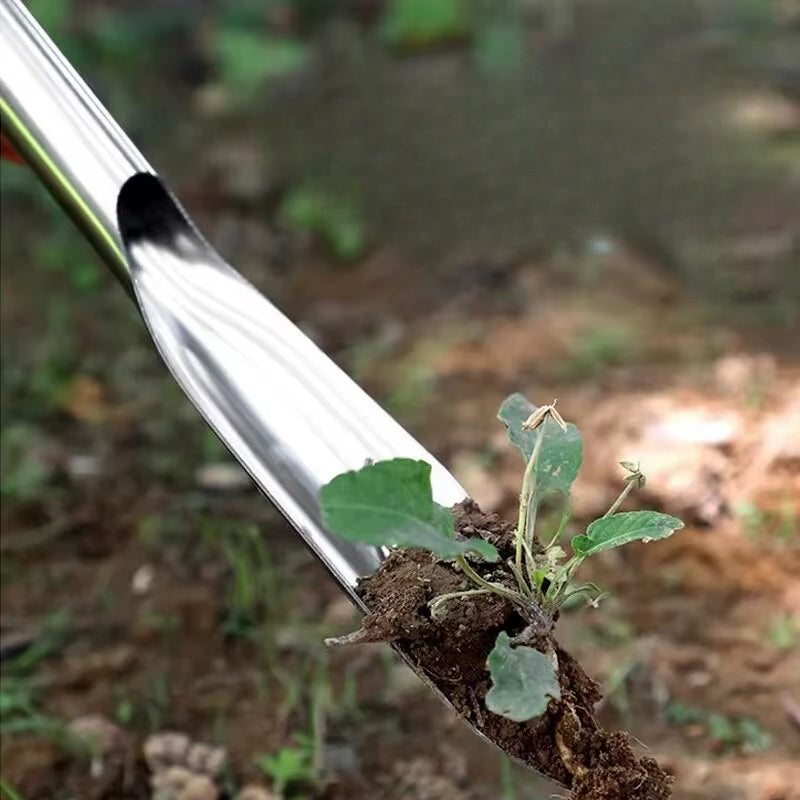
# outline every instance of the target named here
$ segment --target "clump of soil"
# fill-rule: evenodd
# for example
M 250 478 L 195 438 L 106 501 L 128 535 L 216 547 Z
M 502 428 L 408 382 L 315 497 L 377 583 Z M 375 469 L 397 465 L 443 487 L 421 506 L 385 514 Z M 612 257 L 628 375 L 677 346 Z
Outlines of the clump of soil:
M 509 754 L 572 790 L 571 800 L 661 800 L 671 796 L 672 780 L 651 757 L 636 758 L 628 733 L 603 731 L 593 716 L 593 708 L 601 697 L 598 684 L 586 675 L 581 666 L 547 633 L 530 643 L 543 652 L 557 652 L 562 699 L 551 702 L 545 716 L 520 724 L 488 711 L 484 702 L 491 683 L 485 662 L 501 629 L 513 636 L 522 632 L 527 625 L 510 601 L 496 595 L 482 595 L 450 601 L 440 622 L 432 620 L 427 603 L 438 595 L 473 588 L 455 565 L 439 561 L 423 549 L 401 549 L 393 551 L 374 574 L 360 583 L 359 592 L 370 610 L 359 631 L 345 638 L 346 642 L 388 641 L 437 688 L 469 723 Z M 479 565 L 484 577 L 512 587 L 514 578 L 504 561 L 513 555 L 513 527 L 495 515 L 486 514 L 470 499 L 453 509 L 457 532 L 464 536 L 479 536 L 493 543 L 502 554 L 499 563 Z

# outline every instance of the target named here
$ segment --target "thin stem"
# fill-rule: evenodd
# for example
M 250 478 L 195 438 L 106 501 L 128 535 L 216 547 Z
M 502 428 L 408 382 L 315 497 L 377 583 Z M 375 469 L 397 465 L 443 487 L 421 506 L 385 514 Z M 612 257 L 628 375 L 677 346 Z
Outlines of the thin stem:
M 563 603 L 565 594 L 572 576 L 583 561 L 583 558 L 579 556 L 572 556 L 558 571 L 554 577 L 545 600 L 548 608 L 557 608 Z
M 518 571 L 522 574 L 522 562 L 523 544 L 527 539 L 529 510 L 536 486 L 536 466 L 544 435 L 544 430 L 540 427 L 538 436 L 524 474 L 520 497 L 520 505 L 518 523 L 516 533 L 516 542 L 515 563 Z M 533 518 L 535 523 L 536 504 L 534 504 Z
M 528 580 L 522 572 L 518 571 L 514 561 L 509 559 L 507 563 L 515 577 L 516 581 L 521 593 L 531 600 L 534 600 L 534 592 L 533 585 L 528 583 Z
M 481 588 L 448 593 L 433 598 L 428 604 L 431 614 L 434 619 L 438 619 L 438 611 L 439 607 L 450 600 L 460 598 L 485 594 L 490 593 L 489 589 Z
M 479 587 L 502 596 L 516 603 L 524 603 L 524 599 L 520 593 L 509 589 L 499 584 L 488 581 L 478 574 L 463 556 L 459 556 L 456 561 L 466 575 Z
M 603 516 L 603 518 L 610 516 L 615 513 L 635 487 L 636 481 L 632 480 L 627 483 L 625 487 L 609 509 Z

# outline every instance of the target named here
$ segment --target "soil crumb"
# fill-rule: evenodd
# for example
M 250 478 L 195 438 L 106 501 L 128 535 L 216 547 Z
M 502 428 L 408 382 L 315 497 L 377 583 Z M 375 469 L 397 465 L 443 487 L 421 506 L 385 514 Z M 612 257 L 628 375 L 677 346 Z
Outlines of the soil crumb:
M 364 618 L 361 629 L 346 639 L 353 642 L 388 641 L 446 697 L 460 715 L 507 753 L 572 790 L 571 800 L 664 800 L 672 795 L 672 778 L 650 757 L 636 758 L 629 735 L 623 732 L 607 732 L 598 725 L 592 710 L 601 697 L 598 685 L 550 634 L 540 637 L 531 644 L 543 651 L 555 651 L 558 657 L 561 700 L 551 702 L 544 716 L 519 724 L 485 709 L 485 697 L 491 685 L 485 662 L 501 629 L 517 636 L 527 624 L 510 602 L 494 594 L 455 599 L 449 603 L 441 621 L 432 620 L 427 603 L 439 595 L 472 588 L 466 576 L 454 565 L 440 561 L 422 549 L 394 550 L 374 574 L 360 583 L 359 592 L 371 612 Z M 514 577 L 504 562 L 513 552 L 513 527 L 496 515 L 485 513 L 470 499 L 453 508 L 458 535 L 479 536 L 495 544 L 502 556 L 499 563 L 475 565 L 485 578 L 512 587 Z

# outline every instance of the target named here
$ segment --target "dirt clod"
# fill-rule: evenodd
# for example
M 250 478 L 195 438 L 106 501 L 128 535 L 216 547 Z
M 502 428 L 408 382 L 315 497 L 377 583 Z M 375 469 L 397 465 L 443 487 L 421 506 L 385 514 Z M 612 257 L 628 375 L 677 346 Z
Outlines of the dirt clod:
M 572 790 L 572 800 L 663 800 L 671 795 L 672 780 L 651 757 L 636 758 L 630 737 L 624 732 L 610 733 L 599 727 L 592 710 L 601 697 L 597 683 L 587 676 L 580 665 L 549 635 L 539 637 L 531 643 L 540 650 L 557 652 L 562 699 L 551 702 L 544 716 L 521 724 L 486 710 L 485 699 L 491 684 L 485 661 L 501 629 L 517 636 L 527 625 L 512 604 L 497 595 L 482 595 L 452 600 L 440 622 L 432 621 L 427 603 L 439 595 L 471 588 L 468 579 L 454 565 L 439 561 L 426 551 L 415 549 L 395 550 L 374 574 L 360 583 L 359 591 L 370 610 L 354 640 L 391 642 L 450 702 L 459 714 L 501 749 Z M 471 500 L 453 508 L 457 532 L 466 536 L 479 536 L 493 543 L 505 558 L 513 553 L 513 528 L 496 515 L 485 513 Z M 487 579 L 509 585 L 513 579 L 502 559 L 498 564 L 476 565 Z

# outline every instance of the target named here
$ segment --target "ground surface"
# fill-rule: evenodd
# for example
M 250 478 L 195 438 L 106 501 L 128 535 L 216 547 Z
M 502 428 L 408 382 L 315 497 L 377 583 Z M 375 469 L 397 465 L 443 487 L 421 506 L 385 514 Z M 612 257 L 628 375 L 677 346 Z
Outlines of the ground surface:
M 515 189 L 519 162 L 502 157 L 494 174 L 458 169 L 479 163 L 493 147 L 480 136 L 459 160 L 445 148 L 431 156 L 431 176 L 458 161 L 457 180 L 448 190 L 397 178 L 397 214 L 380 200 L 387 191 L 386 158 L 426 176 L 418 155 L 458 130 L 437 97 L 460 63 L 437 57 L 379 63 L 370 92 L 397 91 L 414 118 L 425 113 L 407 100 L 427 80 L 431 111 L 427 136 L 398 138 L 391 118 L 382 129 L 359 102 L 331 113 L 331 169 L 324 164 L 323 136 L 290 143 L 291 119 L 320 130 L 340 86 L 291 86 L 271 101 L 287 111 L 273 130 L 253 106 L 231 120 L 215 110 L 213 93 L 196 91 L 198 123 L 175 119 L 166 99 L 194 90 L 204 76 L 179 74 L 147 94 L 174 134 L 166 138 L 152 119 L 140 120 L 139 132 L 215 244 L 447 463 L 482 506 L 511 515 L 523 467 L 493 415 L 506 394 L 520 390 L 539 403 L 559 397 L 559 410 L 584 432 L 586 468 L 576 487 L 575 525 L 603 512 L 619 490 L 616 460 L 639 459 L 650 481 L 643 502 L 683 517 L 688 528 L 671 539 L 600 559 L 586 574 L 611 593 L 598 609 L 572 608 L 560 622 L 559 635 L 604 689 L 602 723 L 630 730 L 677 778 L 676 800 L 793 800 L 800 795 L 800 363 L 796 298 L 796 173 L 783 158 L 797 153 L 798 119 L 756 80 L 703 87 L 740 111 L 748 126 L 745 139 L 783 167 L 780 181 L 769 171 L 737 208 L 720 210 L 714 226 L 729 222 L 736 235 L 707 243 L 696 231 L 666 256 L 662 247 L 621 229 L 596 235 L 591 215 L 549 244 L 525 230 L 508 249 L 505 225 L 520 231 L 532 197 Z M 380 645 L 328 653 L 321 639 L 353 628 L 353 610 L 267 502 L 251 489 L 166 376 L 125 297 L 18 172 L 3 166 L 2 264 L 2 721 L 3 778 L 25 798 L 150 798 L 154 773 L 186 761 L 228 797 L 249 781 L 271 787 L 276 755 L 295 767 L 286 797 L 433 800 L 539 799 L 552 792 L 480 742 Z M 322 245 L 271 224 L 284 181 L 317 169 L 326 182 L 364 166 L 349 186 L 358 194 L 374 175 L 382 190 L 365 202 L 375 216 L 371 247 L 347 267 Z M 402 247 L 402 227 L 447 216 L 435 246 L 426 231 L 419 249 Z M 225 751 L 201 756 L 184 742 L 149 738 L 171 730 Z M 348 116 L 373 122 L 348 146 Z M 465 125 L 482 117 L 476 101 L 462 98 Z M 661 200 L 643 211 L 646 227 L 671 205 Z M 87 727 L 102 733 L 100 750 L 82 747 Z M 697 197 L 679 212 L 690 220 L 704 204 Z M 568 202 L 557 214 L 581 217 Z M 270 130 L 269 159 L 259 148 Z M 502 135 L 488 123 L 486 138 Z

